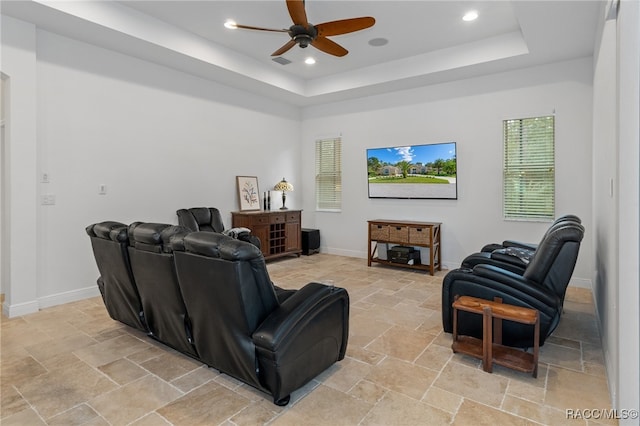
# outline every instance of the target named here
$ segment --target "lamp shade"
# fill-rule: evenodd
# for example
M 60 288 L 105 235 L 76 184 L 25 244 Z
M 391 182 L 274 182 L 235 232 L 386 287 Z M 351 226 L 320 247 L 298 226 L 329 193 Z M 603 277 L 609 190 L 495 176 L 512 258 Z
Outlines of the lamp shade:
M 275 185 L 273 189 L 276 191 L 290 192 L 295 190 L 292 184 L 286 181 L 284 177 L 283 177 L 282 181 L 281 181 Z

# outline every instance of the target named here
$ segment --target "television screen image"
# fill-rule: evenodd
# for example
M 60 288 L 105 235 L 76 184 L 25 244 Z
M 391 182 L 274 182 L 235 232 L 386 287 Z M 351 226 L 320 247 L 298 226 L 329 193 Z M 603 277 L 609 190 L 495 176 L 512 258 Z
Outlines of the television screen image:
M 369 198 L 433 199 L 457 199 L 457 165 L 456 142 L 410 145 L 367 149 L 368 191 Z

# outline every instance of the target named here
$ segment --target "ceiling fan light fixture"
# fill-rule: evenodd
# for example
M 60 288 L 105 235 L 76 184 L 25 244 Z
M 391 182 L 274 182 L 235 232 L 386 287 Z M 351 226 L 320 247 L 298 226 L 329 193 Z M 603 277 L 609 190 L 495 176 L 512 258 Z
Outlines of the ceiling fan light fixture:
M 229 29 L 237 29 L 237 24 L 234 20 L 228 19 L 229 20 L 225 21 L 224 26 Z
M 464 16 L 462 17 L 463 21 L 468 22 L 470 22 L 476 20 L 478 17 L 479 16 L 477 11 L 473 10 L 469 10 L 471 11 L 466 12 Z
M 304 62 L 308 65 L 312 65 L 316 63 L 316 60 L 312 57 L 307 57 Z
M 301 48 L 306 48 L 313 40 L 311 36 L 307 34 L 298 34 L 293 37 L 293 38 L 296 43 L 298 43 Z
M 290 40 L 270 55 L 272 56 L 280 56 L 297 45 L 303 49 L 310 45 L 323 52 L 338 57 L 342 57 L 348 54 L 348 50 L 327 37 L 351 33 L 369 28 L 375 24 L 375 18 L 369 16 L 331 21 L 315 25 L 308 22 L 306 13 L 304 0 L 287 0 L 286 5 L 293 23 L 288 29 L 280 29 L 266 28 L 237 24 L 229 20 L 225 25 L 228 28 L 235 28 L 253 30 L 288 33 Z

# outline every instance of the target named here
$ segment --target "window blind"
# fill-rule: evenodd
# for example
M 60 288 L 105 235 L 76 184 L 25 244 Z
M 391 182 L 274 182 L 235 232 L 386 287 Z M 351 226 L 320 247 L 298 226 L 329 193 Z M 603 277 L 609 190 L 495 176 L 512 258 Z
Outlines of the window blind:
M 316 209 L 320 210 L 341 211 L 341 206 L 342 196 L 341 192 L 342 188 L 341 181 L 341 138 L 334 138 L 330 139 L 316 140 Z
M 504 219 L 541 220 L 553 219 L 555 214 L 555 168 L 554 147 L 555 141 L 553 116 L 505 120 L 503 124 L 504 140 Z

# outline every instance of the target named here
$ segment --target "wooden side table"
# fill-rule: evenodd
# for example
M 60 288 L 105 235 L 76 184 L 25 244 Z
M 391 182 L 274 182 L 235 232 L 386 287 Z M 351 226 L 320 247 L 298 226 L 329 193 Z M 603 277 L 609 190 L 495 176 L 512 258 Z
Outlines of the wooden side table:
M 461 353 L 482 359 L 484 371 L 491 373 L 493 363 L 527 373 L 531 372 L 534 378 L 537 377 L 539 350 L 539 343 L 540 327 L 539 314 L 537 310 L 502 303 L 501 299 L 497 298 L 493 301 L 467 296 L 456 297 L 453 303 L 453 336 L 452 351 Z M 533 354 L 518 349 L 502 345 L 502 320 L 507 320 L 534 326 L 534 343 Z M 458 310 L 482 315 L 483 321 L 483 336 L 482 340 L 469 336 L 459 336 L 457 330 L 457 325 Z

